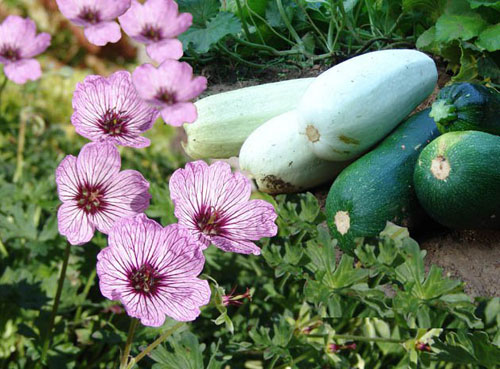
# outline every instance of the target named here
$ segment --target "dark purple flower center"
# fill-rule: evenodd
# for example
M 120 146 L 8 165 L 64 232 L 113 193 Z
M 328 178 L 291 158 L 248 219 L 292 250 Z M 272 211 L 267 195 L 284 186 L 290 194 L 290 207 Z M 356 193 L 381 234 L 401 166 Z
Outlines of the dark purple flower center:
M 13 62 L 17 61 L 21 59 L 20 54 L 20 49 L 13 46 L 7 45 L 3 45 L 0 49 L 0 56 L 12 62 Z
M 80 186 L 78 190 L 78 194 L 76 195 L 75 199 L 79 208 L 84 210 L 85 213 L 92 215 L 104 209 L 106 205 L 106 201 L 104 199 L 105 192 L 101 185 L 90 185 L 86 184 Z
M 158 92 L 156 96 L 156 99 L 167 104 L 168 105 L 172 105 L 176 103 L 177 101 L 175 93 L 176 92 L 172 92 L 165 88 L 161 88 Z
M 136 291 L 142 294 L 147 295 L 151 294 L 152 295 L 156 294 L 158 288 L 162 279 L 155 268 L 147 263 L 142 265 L 139 269 L 132 269 L 128 276 L 129 281 L 132 288 Z
M 95 24 L 99 22 L 100 20 L 100 16 L 98 11 L 90 8 L 88 7 L 83 7 L 78 17 L 79 18 L 91 24 Z
M 145 25 L 142 30 L 141 33 L 142 36 L 154 42 L 162 41 L 163 37 L 160 28 L 152 25 Z
M 130 119 L 124 112 L 117 112 L 112 109 L 108 109 L 103 116 L 98 122 L 99 127 L 101 128 L 103 132 L 111 136 L 122 136 L 128 133 L 127 125 Z
M 221 215 L 216 209 L 212 207 L 202 206 L 199 212 L 195 216 L 195 221 L 199 231 L 208 236 L 220 235 L 224 232 L 223 228 L 225 221 Z

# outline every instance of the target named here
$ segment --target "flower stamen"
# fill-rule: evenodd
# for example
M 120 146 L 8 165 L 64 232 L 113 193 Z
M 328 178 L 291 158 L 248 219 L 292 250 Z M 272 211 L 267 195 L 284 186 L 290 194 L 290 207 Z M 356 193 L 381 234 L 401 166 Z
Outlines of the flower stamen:
M 78 193 L 75 198 L 76 201 L 79 208 L 84 210 L 88 214 L 92 215 L 98 212 L 98 211 L 102 211 L 106 204 L 104 197 L 105 193 L 103 189 L 99 186 L 95 186 L 83 185 L 78 189 Z
M 145 295 L 156 294 L 157 288 L 159 283 L 161 279 L 158 274 L 155 268 L 148 264 L 144 264 L 138 269 L 133 269 L 129 276 L 129 280 L 132 288 L 138 292 Z
M 163 37 L 161 33 L 161 28 L 148 24 L 143 27 L 143 29 L 140 34 L 144 37 L 151 41 L 156 42 L 160 41 L 164 38 Z
M 100 16 L 98 11 L 90 8 L 88 7 L 83 7 L 78 17 L 79 18 L 91 24 L 95 24 L 100 22 Z
M 156 99 L 168 105 L 172 105 L 176 103 L 177 99 L 175 93 L 163 88 L 158 91 L 158 92 L 156 96 Z
M 21 59 L 19 49 L 9 45 L 4 45 L 0 50 L 0 56 L 12 62 L 13 62 L 17 61 Z
M 103 116 L 98 122 L 99 127 L 107 134 L 111 136 L 124 136 L 127 132 L 127 125 L 130 120 L 128 116 L 124 115 L 124 112 L 117 112 L 112 109 L 108 109 Z

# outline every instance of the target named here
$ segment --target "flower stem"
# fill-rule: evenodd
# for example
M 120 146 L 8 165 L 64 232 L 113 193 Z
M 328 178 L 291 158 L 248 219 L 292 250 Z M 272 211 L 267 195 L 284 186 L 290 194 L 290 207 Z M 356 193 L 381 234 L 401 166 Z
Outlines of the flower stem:
M 2 95 L 8 81 L 7 77 L 8 76 L 4 75 L 4 80 L 3 80 L 1 85 L 0 88 L 0 108 L 1 110 L 2 102 Z
M 401 344 L 405 342 L 405 340 L 388 338 L 378 337 L 370 337 L 354 335 L 336 334 L 332 336 L 331 335 L 331 339 L 342 339 L 350 341 L 378 342 L 391 343 Z M 307 337 L 316 338 L 326 337 L 326 334 L 307 334 Z
M 23 163 L 24 162 L 23 155 L 25 143 L 26 125 L 29 115 L 26 111 L 21 113 L 19 128 L 18 139 L 17 152 L 16 165 L 16 169 L 13 178 L 13 182 L 16 184 L 22 175 Z
M 132 343 L 136 328 L 137 328 L 139 321 L 138 319 L 132 318 L 131 321 L 127 338 L 120 364 L 120 369 L 125 369 L 127 368 L 129 353 L 130 355 L 131 347 Z
M 84 300 L 85 300 L 94 282 L 96 275 L 96 269 L 94 268 L 91 273 L 89 277 L 82 293 L 83 299 Z M 77 323 L 79 322 L 83 308 L 83 306 L 79 305 L 76 312 L 74 322 Z
M 67 243 L 65 250 L 63 262 L 58 282 L 58 284 L 53 306 L 46 333 L 44 338 L 42 351 L 41 358 L 41 362 L 44 363 L 46 359 L 48 350 L 50 343 L 50 338 L 58 308 L 65 278 L 69 259 L 71 244 Z
M 164 341 L 170 336 L 179 328 L 184 324 L 183 322 L 179 322 L 171 328 L 166 331 L 157 339 L 147 347 L 143 351 L 130 361 L 128 367 L 127 365 L 126 369 L 130 369 L 137 363 L 145 356 L 148 354 L 155 348 Z

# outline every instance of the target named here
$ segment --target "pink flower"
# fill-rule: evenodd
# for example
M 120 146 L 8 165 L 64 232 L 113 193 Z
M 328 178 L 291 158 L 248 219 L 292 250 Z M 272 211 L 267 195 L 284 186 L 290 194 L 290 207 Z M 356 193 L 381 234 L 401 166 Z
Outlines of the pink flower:
M 131 0 L 56 0 L 61 13 L 73 23 L 79 26 L 83 26 L 85 35 L 89 42 L 99 46 L 103 46 L 109 42 L 114 43 L 120 40 L 121 36 L 121 31 L 118 23 L 113 20 L 124 13 L 130 8 Z
M 132 76 L 133 83 L 140 97 L 156 107 L 160 112 L 165 123 L 175 126 L 179 126 L 187 122 L 191 123 L 195 121 L 197 117 L 197 113 L 195 105 L 189 101 L 201 93 L 206 87 L 207 81 L 205 77 L 200 76 L 193 78 L 191 66 L 187 63 L 173 60 L 166 60 L 157 68 L 150 64 L 144 64 L 135 69 Z
M 148 192 L 149 184 L 138 171 L 126 170 L 120 172 L 121 162 L 119 153 L 115 146 L 107 142 L 86 144 L 81 150 L 77 158 L 71 155 L 65 157 L 56 170 L 56 180 L 59 197 L 63 203 L 58 210 L 58 219 L 59 233 L 67 237 L 68 241 L 74 245 L 82 244 L 90 241 L 96 228 L 101 232 L 107 234 L 115 222 L 121 218 L 128 217 L 141 213 L 148 207 L 151 196 Z
M 131 7 L 126 13 L 119 17 L 120 24 L 125 32 L 134 39 L 147 45 L 146 51 L 152 59 L 160 63 L 167 59 L 179 59 L 183 54 L 182 43 L 176 37 L 188 29 L 192 23 L 192 15 L 189 13 L 178 13 L 178 7 L 176 2 L 172 0 L 148 0 L 142 5 L 136 0 L 132 0 Z
M 41 68 L 39 62 L 32 58 L 45 51 L 50 44 L 51 36 L 47 33 L 41 33 L 36 36 L 36 26 L 32 19 L 9 15 L 0 26 L 0 63 L 5 65 L 4 72 L 9 79 L 18 84 L 23 84 L 30 80 L 37 80 L 41 75 Z
M 212 243 L 224 251 L 260 255 L 260 248 L 250 241 L 258 240 L 263 237 L 271 237 L 277 234 L 277 227 L 274 222 L 277 216 L 273 206 L 268 202 L 261 200 L 249 200 L 251 189 L 250 181 L 240 173 L 232 173 L 229 164 L 220 161 L 208 166 L 204 161 L 194 161 L 186 164 L 185 169 L 179 169 L 174 172 L 170 180 L 169 186 L 172 200 L 175 206 L 175 215 L 178 219 L 180 224 L 188 228 L 205 249 Z
M 157 110 L 151 107 L 139 98 L 132 82 L 130 73 L 125 71 L 119 71 L 106 78 L 94 75 L 87 76 L 83 82 L 77 84 L 73 97 L 73 103 L 74 113 L 71 119 L 77 133 L 93 141 L 108 140 L 114 144 L 139 148 L 150 146 L 150 140 L 140 135 L 150 129 L 159 115 Z
M 109 245 L 98 254 L 97 271 L 101 293 L 109 299 L 121 301 L 130 316 L 140 319 L 143 325 L 160 326 L 165 322 L 165 315 L 179 321 L 190 321 L 196 319 L 200 312 L 200 306 L 205 305 L 209 302 L 211 292 L 207 281 L 197 278 L 203 268 L 205 260 L 199 246 L 185 229 L 177 224 L 170 225 L 164 228 L 141 213 L 133 218 L 123 219 L 116 223 L 109 234 Z

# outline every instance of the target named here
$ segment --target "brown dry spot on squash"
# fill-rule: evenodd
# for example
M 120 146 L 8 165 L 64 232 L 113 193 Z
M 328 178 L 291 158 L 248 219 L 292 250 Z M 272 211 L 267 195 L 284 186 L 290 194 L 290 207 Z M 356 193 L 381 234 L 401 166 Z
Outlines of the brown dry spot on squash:
M 263 178 L 261 182 L 266 189 L 261 189 L 265 192 L 272 193 L 270 194 L 287 193 L 296 192 L 298 189 L 291 184 L 274 175 L 268 175 Z
M 350 227 L 350 217 L 348 212 L 346 211 L 339 211 L 335 214 L 334 221 L 335 225 L 339 233 L 342 235 L 346 234 L 349 231 Z
M 340 135 L 339 138 L 342 142 L 347 143 L 345 144 L 359 145 L 360 141 L 356 139 L 343 135 Z
M 440 180 L 446 180 L 448 177 L 451 170 L 451 168 L 448 161 L 447 160 L 444 156 L 439 155 L 432 160 L 431 167 L 431 171 L 435 178 L 439 179 Z
M 318 132 L 317 128 L 312 125 L 308 125 L 306 128 L 306 134 L 309 140 L 310 141 L 314 143 L 318 141 L 319 141 L 320 137 L 319 130 Z

